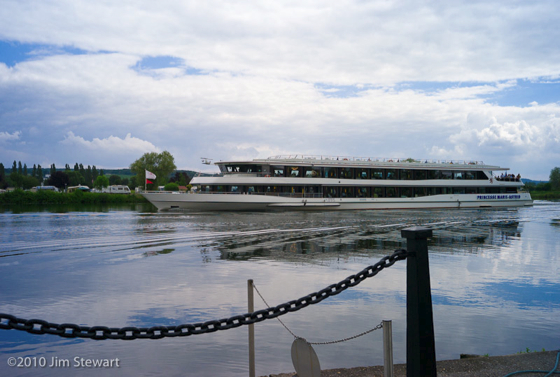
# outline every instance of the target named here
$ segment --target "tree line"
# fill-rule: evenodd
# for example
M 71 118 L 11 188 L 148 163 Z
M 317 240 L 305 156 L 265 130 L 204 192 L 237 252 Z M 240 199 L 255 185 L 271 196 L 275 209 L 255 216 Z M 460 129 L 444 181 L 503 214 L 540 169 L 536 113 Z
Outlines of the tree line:
M 13 187 L 23 189 L 28 189 L 42 185 L 48 185 L 63 189 L 68 186 L 86 185 L 92 187 L 98 177 L 104 175 L 103 170 L 98 170 L 95 165 L 84 167 L 84 165 L 76 163 L 73 169 L 66 163 L 64 170 L 58 169 L 54 163 L 48 168 L 44 168 L 40 165 L 34 165 L 31 169 L 24 163 L 14 161 L 11 169 L 6 169 L 2 163 L 0 163 L 0 188 L 4 189 L 8 187 Z
M 144 187 L 146 180 L 145 173 L 146 169 L 158 176 L 148 185 L 148 189 L 157 189 L 158 186 L 173 183 L 177 186 L 187 186 L 191 179 L 187 173 L 176 171 L 173 155 L 166 151 L 160 153 L 147 153 L 130 165 L 130 170 L 135 175 L 129 178 L 123 178 L 119 175 L 113 174 L 106 176 L 103 169 L 97 169 L 95 165 L 86 167 L 80 163 L 76 163 L 72 169 L 67 163 L 63 169 L 57 169 L 54 163 L 46 170 L 40 165 L 34 164 L 32 168 L 28 168 L 27 164 L 14 160 L 11 170 L 6 168 L 0 162 L 0 189 L 11 187 L 27 190 L 42 185 L 54 186 L 60 189 L 79 185 L 98 188 L 106 187 L 110 185 L 126 185 L 132 190 L 138 186 Z

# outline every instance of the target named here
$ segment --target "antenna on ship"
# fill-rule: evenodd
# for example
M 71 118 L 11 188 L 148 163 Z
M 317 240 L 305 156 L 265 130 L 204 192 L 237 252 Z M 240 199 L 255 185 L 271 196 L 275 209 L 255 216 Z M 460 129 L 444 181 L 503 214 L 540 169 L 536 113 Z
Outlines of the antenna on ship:
M 210 165 L 212 160 L 212 159 L 201 157 L 202 163 L 206 165 Z

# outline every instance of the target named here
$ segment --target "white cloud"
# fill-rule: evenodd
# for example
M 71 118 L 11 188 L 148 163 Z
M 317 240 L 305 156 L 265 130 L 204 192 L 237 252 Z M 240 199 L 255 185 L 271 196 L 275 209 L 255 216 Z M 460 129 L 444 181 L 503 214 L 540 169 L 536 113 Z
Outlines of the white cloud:
M 20 139 L 21 132 L 19 131 L 17 131 L 12 133 L 6 132 L 0 132 L 0 142 L 2 142 L 18 140 Z
M 555 26 L 558 3 L 544 1 L 512 4 L 498 1 L 479 3 L 470 1 L 434 3 L 429 4 L 410 0 L 396 2 L 376 1 L 322 1 L 304 0 L 296 2 L 212 1 L 202 3 L 198 1 L 166 1 L 152 2 L 131 1 L 86 3 L 62 0 L 57 3 L 13 0 L 4 2 L 0 17 L 0 38 L 29 42 L 72 46 L 91 51 L 116 51 L 131 55 L 172 56 L 184 59 L 188 65 L 205 70 L 339 84 L 373 83 L 384 84 L 421 79 L 425 81 L 479 81 L 488 82 L 523 77 L 536 77 L 560 73 L 560 51 L 553 46 L 560 37 L 560 31 Z
M 495 99 L 517 88 L 517 80 L 553 79 L 560 76 L 560 51 L 555 47 L 560 37 L 556 19 L 560 4 L 545 1 L 517 4 L 496 1 L 439 3 L 368 1 L 227 2 L 164 1 L 76 2 L 68 0 L 53 2 L 6 0 L 0 10 L 0 39 L 51 46 L 38 56 L 9 68 L 0 63 L 0 138 L 17 134 L 28 162 L 53 160 L 58 165 L 73 162 L 77 155 L 84 164 L 127 166 L 147 151 L 170 150 L 180 168 L 199 169 L 199 156 L 220 159 L 264 157 L 279 154 L 318 154 L 488 160 L 520 169 L 524 175 L 547 176 L 560 145 L 558 134 L 560 107 L 538 97 L 527 99 L 528 107 L 500 106 Z M 184 61 L 184 66 L 137 72 L 133 67 L 145 56 L 164 56 Z M 80 55 L 56 52 L 64 46 L 90 51 Z M 529 155 L 545 155 L 550 161 L 531 165 Z M 0 160 L 13 161 L 13 153 L 0 148 Z M 426 82 L 434 82 L 436 90 L 416 89 Z M 205 75 L 188 75 L 185 67 L 201 70 Z
M 90 141 L 88 141 L 70 131 L 65 138 L 59 143 L 69 146 L 74 146 L 80 148 L 85 148 L 98 153 L 124 154 L 133 153 L 161 152 L 160 150 L 151 143 L 132 136 L 129 132 L 124 139 L 113 136 L 103 139 L 95 138 Z

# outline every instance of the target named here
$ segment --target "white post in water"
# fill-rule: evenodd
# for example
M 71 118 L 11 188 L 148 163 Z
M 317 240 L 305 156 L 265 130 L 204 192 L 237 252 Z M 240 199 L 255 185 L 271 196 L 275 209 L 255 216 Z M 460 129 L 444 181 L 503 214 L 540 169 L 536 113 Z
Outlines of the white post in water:
M 393 377 L 393 356 L 392 333 L 392 320 L 383 320 L 383 347 L 384 353 L 383 351 L 384 357 L 384 377 Z
M 249 327 L 249 376 L 251 377 L 255 377 L 255 353 L 254 330 L 254 324 L 250 324 Z M 254 310 L 253 280 L 249 278 L 248 283 L 248 312 L 253 314 Z

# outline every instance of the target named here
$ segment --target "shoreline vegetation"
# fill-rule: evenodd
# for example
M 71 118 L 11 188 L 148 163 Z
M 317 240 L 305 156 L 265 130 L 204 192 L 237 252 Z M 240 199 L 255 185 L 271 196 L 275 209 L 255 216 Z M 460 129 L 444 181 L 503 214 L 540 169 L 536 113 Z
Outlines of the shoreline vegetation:
M 560 199 L 560 191 L 529 191 L 530 195 L 533 200 L 545 200 L 556 199 Z
M 15 190 L 0 194 L 0 205 L 19 205 L 64 204 L 91 204 L 144 203 L 149 203 L 144 197 L 136 193 L 126 194 L 117 194 L 101 193 L 83 192 L 79 190 L 71 193 L 65 193 L 43 190 L 37 192 L 33 192 L 20 190 Z

